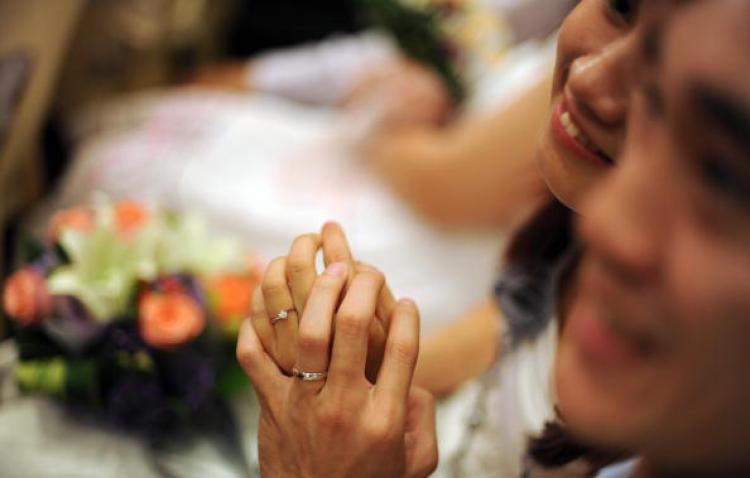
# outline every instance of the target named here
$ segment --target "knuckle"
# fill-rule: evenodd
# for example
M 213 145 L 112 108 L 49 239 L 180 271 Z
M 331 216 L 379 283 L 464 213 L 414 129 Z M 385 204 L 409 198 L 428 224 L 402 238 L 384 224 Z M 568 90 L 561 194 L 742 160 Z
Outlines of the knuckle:
M 359 336 L 363 334 L 367 320 L 362 314 L 351 311 L 340 311 L 336 317 L 336 327 L 338 332 L 349 338 Z
M 419 310 L 417 306 L 413 301 L 409 300 L 402 300 L 397 303 L 398 312 L 401 313 L 414 316 L 419 316 Z
M 372 268 L 367 269 L 363 270 L 358 274 L 361 278 L 378 286 L 382 286 L 385 282 L 385 278 L 384 274 L 380 271 L 376 269 Z
M 411 391 L 415 400 L 419 402 L 423 406 L 428 409 L 434 409 L 436 405 L 436 401 L 434 395 L 428 391 L 422 388 L 414 387 Z
M 266 271 L 266 277 L 270 273 L 277 270 L 282 269 L 283 271 L 283 265 L 286 261 L 286 257 L 282 256 L 278 256 L 271 260 L 268 264 Z
M 310 262 L 307 258 L 300 255 L 291 255 L 288 260 L 286 266 L 287 274 L 291 276 L 295 276 L 304 274 L 314 270 L 314 263 Z
M 411 364 L 416 358 L 418 352 L 415 344 L 407 341 L 395 339 L 390 341 L 386 344 L 386 353 L 399 363 L 406 364 Z
M 317 417 L 320 424 L 327 429 L 335 431 L 343 431 L 350 430 L 353 425 L 351 415 L 342 407 L 325 406 L 319 409 Z
M 301 249 L 306 249 L 311 246 L 314 248 L 317 244 L 319 240 L 319 236 L 314 233 L 308 233 L 297 236 L 293 241 L 291 249 L 293 253 Z
M 364 435 L 369 443 L 374 446 L 381 446 L 385 447 L 394 442 L 394 440 L 398 439 L 398 429 L 390 424 L 390 420 L 374 420 L 364 427 Z
M 421 321 L 420 314 L 418 307 L 415 303 L 409 300 L 401 300 L 397 302 L 397 303 L 393 313 L 394 316 L 398 315 L 404 319 L 416 323 L 418 327 L 418 325 Z
M 356 264 L 356 270 L 359 272 L 377 272 L 378 270 L 373 266 L 367 263 L 360 261 L 356 261 L 355 266 Z
M 248 349 L 248 347 L 238 343 L 235 352 L 236 358 L 239 363 L 243 366 L 251 362 L 252 358 L 252 351 Z
M 328 338 L 325 334 L 318 332 L 300 330 L 300 334 L 298 340 L 298 346 L 301 352 L 306 353 L 316 353 L 322 350 L 326 350 L 328 345 Z
M 260 353 L 254 347 L 238 343 L 235 353 L 237 361 L 246 372 L 251 373 L 254 369 L 260 358 Z
M 330 291 L 335 290 L 340 287 L 343 282 L 343 278 L 326 274 L 322 274 L 317 277 L 315 281 L 314 288 L 318 291 Z
M 285 280 L 279 278 L 273 277 L 275 278 L 269 278 L 264 282 L 263 287 L 263 291 L 266 296 L 277 296 L 288 292 L 288 286 Z

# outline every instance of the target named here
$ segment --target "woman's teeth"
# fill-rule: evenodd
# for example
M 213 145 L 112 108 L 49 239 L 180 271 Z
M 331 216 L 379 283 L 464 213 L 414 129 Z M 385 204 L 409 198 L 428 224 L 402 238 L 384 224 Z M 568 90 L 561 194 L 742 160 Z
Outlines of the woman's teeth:
M 587 148 L 595 152 L 598 152 L 598 150 L 592 142 L 582 133 L 578 127 L 573 121 L 571 117 L 569 112 L 565 112 L 560 116 L 560 120 L 567 133 L 577 141 Z

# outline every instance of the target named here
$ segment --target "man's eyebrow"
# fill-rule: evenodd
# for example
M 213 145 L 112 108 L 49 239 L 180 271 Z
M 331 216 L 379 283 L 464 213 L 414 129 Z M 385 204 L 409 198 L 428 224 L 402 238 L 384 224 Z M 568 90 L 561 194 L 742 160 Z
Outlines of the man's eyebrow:
M 663 22 L 653 22 L 646 31 L 642 43 L 642 55 L 647 65 L 653 68 L 657 68 L 662 58 L 663 44 Z
M 644 4 L 646 1 L 653 2 L 648 5 L 656 10 L 653 13 L 655 16 L 647 27 L 642 42 L 642 54 L 647 65 L 653 68 L 658 67 L 663 55 L 664 32 L 669 21 L 681 7 L 695 2 L 692 0 L 643 0 Z M 662 8 L 661 12 L 657 9 Z
M 700 114 L 710 121 L 750 155 L 750 110 L 742 105 L 740 100 L 733 99 L 723 92 L 703 84 L 694 84 L 689 91 L 691 102 Z

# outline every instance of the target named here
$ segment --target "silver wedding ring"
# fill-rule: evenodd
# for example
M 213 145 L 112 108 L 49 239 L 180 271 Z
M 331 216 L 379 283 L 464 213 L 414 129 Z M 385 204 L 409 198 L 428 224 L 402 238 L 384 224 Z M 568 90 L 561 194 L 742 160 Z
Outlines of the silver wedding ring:
M 318 381 L 325 380 L 327 376 L 327 372 L 308 372 L 300 370 L 296 368 L 293 368 L 293 376 L 294 376 L 304 382 Z
M 290 311 L 291 313 L 295 309 L 291 308 L 279 311 L 277 315 L 271 319 L 271 324 L 275 324 L 280 321 L 288 319 Z

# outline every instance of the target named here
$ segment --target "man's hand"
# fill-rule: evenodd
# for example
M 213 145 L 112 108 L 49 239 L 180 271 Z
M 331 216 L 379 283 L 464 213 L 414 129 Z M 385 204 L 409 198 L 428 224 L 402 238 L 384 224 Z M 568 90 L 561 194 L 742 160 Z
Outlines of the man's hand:
M 365 376 L 369 332 L 384 285 L 382 275 L 367 271 L 357 273 L 339 261 L 328 266 L 325 272 L 315 279 L 299 324 L 297 367 L 303 372 L 323 372 L 327 374 L 322 380 L 303 381 L 299 372 L 293 377 L 286 377 L 266 351 L 256 330 L 248 320 L 243 324 L 237 350 L 238 359 L 255 386 L 261 403 L 259 442 L 261 473 L 265 478 L 284 477 L 332 478 L 361 477 L 425 477 L 436 468 L 437 458 L 433 401 L 429 393 L 410 387 L 419 348 L 419 316 L 415 305 L 410 300 L 401 300 L 394 305 L 381 368 L 373 385 Z M 351 280 L 345 295 L 344 290 L 350 276 Z

